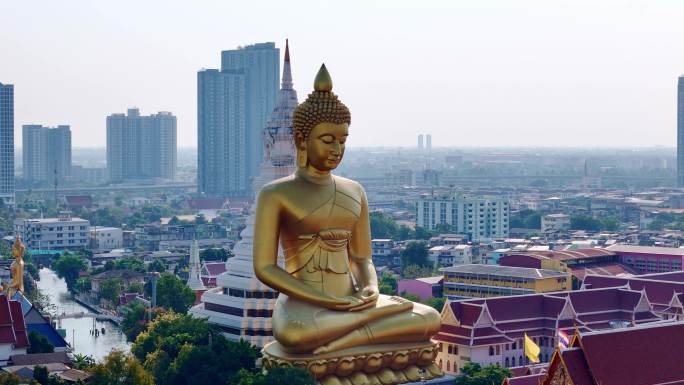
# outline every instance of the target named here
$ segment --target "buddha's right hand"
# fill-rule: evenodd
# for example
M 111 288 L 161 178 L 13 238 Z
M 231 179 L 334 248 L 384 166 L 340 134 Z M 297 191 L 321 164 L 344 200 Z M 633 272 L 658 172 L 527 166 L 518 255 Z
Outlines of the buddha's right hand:
M 348 311 L 353 309 L 364 304 L 363 300 L 360 299 L 354 296 L 343 296 L 345 297 L 328 296 L 329 298 L 324 305 L 328 308 L 332 310 L 343 311 Z

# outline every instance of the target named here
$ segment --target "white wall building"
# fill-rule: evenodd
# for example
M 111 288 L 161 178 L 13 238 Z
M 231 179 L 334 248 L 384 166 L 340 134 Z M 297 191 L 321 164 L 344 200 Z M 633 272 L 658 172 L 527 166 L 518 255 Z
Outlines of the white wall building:
M 94 226 L 90 228 L 90 248 L 96 253 L 104 252 L 122 248 L 123 246 L 123 232 L 121 228 L 111 227 Z
M 438 224 L 444 224 L 451 227 L 450 232 L 470 235 L 473 241 L 484 239 L 508 237 L 509 233 L 509 219 L 510 203 L 508 199 L 495 197 L 468 197 L 461 194 L 455 194 L 450 196 L 426 196 L 418 200 L 416 206 L 416 226 L 422 227 L 428 230 L 433 230 Z
M 541 230 L 545 233 L 551 231 L 566 231 L 570 229 L 570 217 L 565 214 L 549 214 L 543 216 L 541 220 Z
M 435 246 L 429 249 L 428 254 L 428 260 L 433 264 L 437 263 L 438 267 L 452 266 L 473 263 L 473 257 L 472 246 L 468 245 L 438 245 L 440 246 Z
M 58 218 L 18 219 L 14 220 L 14 227 L 15 233 L 20 235 L 23 241 L 29 249 L 53 249 L 57 250 L 74 249 L 82 249 L 87 248 L 89 244 L 90 228 L 90 221 L 72 216 L 69 212 L 62 212 Z

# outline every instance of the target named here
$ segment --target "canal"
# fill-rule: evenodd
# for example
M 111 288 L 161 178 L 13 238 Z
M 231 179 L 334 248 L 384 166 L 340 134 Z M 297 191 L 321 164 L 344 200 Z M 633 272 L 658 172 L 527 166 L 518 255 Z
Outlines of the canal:
M 93 318 L 88 318 L 62 319 L 62 328 L 66 330 L 66 340 L 74 349 L 74 353 L 80 353 L 93 356 L 96 360 L 100 361 L 113 349 L 125 350 L 127 353 L 130 349 L 130 344 L 121 330 L 113 323 L 102 321 L 95 321 L 96 328 L 101 330 L 104 326 L 105 333 L 95 337 L 90 332 L 93 327 Z M 55 272 L 47 268 L 43 268 L 39 271 L 40 279 L 37 283 L 40 290 L 45 294 L 50 296 L 51 303 L 56 304 L 56 314 L 68 313 L 91 312 L 86 308 L 72 300 L 67 290 L 65 281 L 57 276 Z

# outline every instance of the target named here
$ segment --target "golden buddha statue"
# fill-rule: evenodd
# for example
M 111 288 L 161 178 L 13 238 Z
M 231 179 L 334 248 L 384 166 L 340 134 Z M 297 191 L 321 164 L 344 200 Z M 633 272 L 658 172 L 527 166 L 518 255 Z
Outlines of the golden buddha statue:
M 17 291 L 24 292 L 24 284 L 23 280 L 24 272 L 24 264 L 23 256 L 25 252 L 25 247 L 21 240 L 20 236 L 16 235 L 11 251 L 12 255 L 15 259 L 10 266 L 11 280 L 8 289 L 8 295 L 10 299 Z
M 371 239 L 368 206 L 365 192 L 360 183 L 331 174 L 343 159 L 350 121 L 349 109 L 332 93 L 332 81 L 324 64 L 314 81 L 314 92 L 294 111 L 293 122 L 298 169 L 293 175 L 271 182 L 263 187 L 257 198 L 255 232 L 253 253 L 255 273 L 262 282 L 280 292 L 272 316 L 273 334 L 276 340 L 264 348 L 265 366 L 290 365 L 307 367 L 323 384 L 395 384 L 417 379 L 419 367 L 429 368 L 428 379 L 442 374 L 432 362 L 437 349 L 430 339 L 440 328 L 440 314 L 433 308 L 398 297 L 379 295 L 377 276 L 371 257 Z M 279 266 L 277 260 L 279 240 L 284 254 L 284 269 Z

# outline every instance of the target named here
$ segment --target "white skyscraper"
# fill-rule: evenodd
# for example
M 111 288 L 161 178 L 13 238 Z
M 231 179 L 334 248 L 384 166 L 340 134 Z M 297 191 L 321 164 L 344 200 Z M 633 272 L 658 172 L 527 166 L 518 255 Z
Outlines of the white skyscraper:
M 235 340 L 243 339 L 259 347 L 273 339 L 271 319 L 273 308 L 278 294 L 257 279 L 254 272 L 252 255 L 255 215 L 255 207 L 252 207 L 251 212 L 246 221 L 246 226 L 241 235 L 241 239 L 233 249 L 234 256 L 226 261 L 227 271 L 217 278 L 218 287 L 206 291 L 202 296 L 202 302 L 189 310 L 193 316 L 207 318 L 209 322 L 220 327 L 228 338 Z M 292 134 L 292 114 L 298 104 L 296 92 L 293 88 L 290 65 L 289 48 L 286 44 L 282 81 L 277 103 L 266 125 L 262 135 L 263 155 L 259 173 L 253 182 L 253 190 L 257 191 L 267 182 L 292 174 L 295 169 L 295 152 Z
M 107 116 L 107 168 L 109 176 L 109 180 L 117 182 L 132 179 L 150 179 L 159 178 L 169 180 L 174 180 L 177 163 L 177 119 L 171 112 L 161 112 L 148 116 L 141 116 L 138 108 L 129 108 L 126 114 L 118 113 Z
M 31 182 L 48 182 L 51 184 L 57 182 L 61 184 L 65 178 L 70 177 L 71 173 L 71 133 L 69 125 L 61 125 L 55 128 L 46 127 L 39 125 L 22 125 L 22 155 L 23 163 L 22 167 L 24 180 Z
M 198 192 L 212 195 L 249 197 L 253 194 L 251 180 L 258 174 L 262 156 L 261 134 L 278 97 L 279 51 L 273 42 L 256 44 L 221 52 L 221 69 L 207 69 L 199 71 L 197 80 L 198 124 Z

